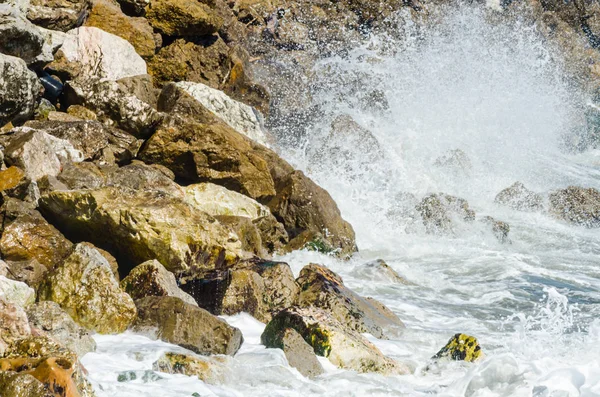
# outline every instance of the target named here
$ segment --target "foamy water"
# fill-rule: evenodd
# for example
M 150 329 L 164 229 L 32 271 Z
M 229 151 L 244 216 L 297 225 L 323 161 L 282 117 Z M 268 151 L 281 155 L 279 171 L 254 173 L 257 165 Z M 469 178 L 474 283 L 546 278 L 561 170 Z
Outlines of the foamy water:
M 406 20 L 402 25 L 408 39 L 392 45 L 386 38 L 374 38 L 371 44 L 344 57 L 324 60 L 315 70 L 323 81 L 315 95 L 323 112 L 311 133 L 292 141 L 281 136 L 282 155 L 307 173 L 329 191 L 356 232 L 360 253 L 345 263 L 319 253 L 299 251 L 277 259 L 287 261 L 296 273 L 309 262 L 323 263 L 341 275 L 348 286 L 360 294 L 375 297 L 392 309 L 408 326 L 400 340 L 372 341 L 385 353 L 415 368 L 413 375 L 388 377 L 338 370 L 323 360 L 327 373 L 310 381 L 288 366 L 281 351 L 262 347 L 259 340 L 264 325 L 244 313 L 226 319 L 244 332 L 245 342 L 231 364 L 231 375 L 223 385 L 213 386 L 189 377 L 151 372 L 152 364 L 163 352 L 183 349 L 135 335 L 97 336 L 98 351 L 82 358 L 99 396 L 269 396 L 389 396 L 412 395 L 471 396 L 600 396 L 600 231 L 567 225 L 544 214 L 519 212 L 493 204 L 496 193 L 518 180 L 541 194 L 570 184 L 600 188 L 600 150 L 572 153 L 564 148 L 572 129 L 579 125 L 586 98 L 569 86 L 554 52 L 538 37 L 535 28 L 526 24 L 492 26 L 481 11 L 465 10 L 451 14 L 424 36 Z M 443 192 L 466 198 L 478 216 L 488 215 L 509 223 L 511 244 L 501 244 L 483 227 L 467 224 L 453 237 L 430 236 L 407 214 L 396 216 L 400 194 L 410 193 L 419 198 L 431 192 Z M 344 112 L 373 133 L 380 147 L 374 150 L 343 139 L 335 143 L 343 156 L 320 156 L 332 119 Z M 478 337 L 486 357 L 476 364 L 455 362 L 425 370 L 431 356 L 457 331 Z M 363 270 L 363 263 L 380 257 L 413 285 L 399 285 Z M 473 164 L 468 173 L 434 166 L 436 158 L 453 149 L 461 149 Z M 385 93 L 388 109 L 367 107 L 362 96 L 374 90 Z M 137 371 L 136 381 L 118 382 L 121 371 Z

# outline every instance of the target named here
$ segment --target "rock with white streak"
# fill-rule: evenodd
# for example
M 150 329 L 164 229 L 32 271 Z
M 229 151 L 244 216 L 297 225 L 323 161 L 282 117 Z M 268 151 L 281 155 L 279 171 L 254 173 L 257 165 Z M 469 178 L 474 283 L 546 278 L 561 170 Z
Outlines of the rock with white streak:
M 5 157 L 8 164 L 16 166 L 22 169 L 29 178 L 34 181 L 46 175 L 55 176 L 59 174 L 62 168 L 62 165 L 68 162 L 79 162 L 83 161 L 84 157 L 82 153 L 74 148 L 72 144 L 65 140 L 55 137 L 44 132 L 25 127 L 16 128 L 15 136 L 10 142 L 5 151 Z
M 211 112 L 220 118 L 237 131 L 258 143 L 269 147 L 269 137 L 261 127 L 260 114 L 251 107 L 235 100 L 231 98 L 223 92 L 200 83 L 188 82 L 180 82 L 175 84 L 184 90 Z
M 37 78 L 36 74 L 28 69 L 26 63 L 21 59 L 11 56 L 0 54 L 0 126 L 10 122 L 18 122 L 23 121 L 29 118 L 33 115 L 37 104 L 37 100 L 41 94 L 42 88 Z
M 14 304 L 20 307 L 25 307 L 35 302 L 35 291 L 23 282 L 12 280 L 0 275 L 0 298 L 6 301 Z
M 55 61 L 49 65 L 49 69 L 57 74 L 62 78 L 69 79 L 97 77 L 113 80 L 139 75 L 146 74 L 146 63 L 136 52 L 133 46 L 124 39 L 94 27 L 79 27 L 68 32 L 63 44 L 56 54 Z

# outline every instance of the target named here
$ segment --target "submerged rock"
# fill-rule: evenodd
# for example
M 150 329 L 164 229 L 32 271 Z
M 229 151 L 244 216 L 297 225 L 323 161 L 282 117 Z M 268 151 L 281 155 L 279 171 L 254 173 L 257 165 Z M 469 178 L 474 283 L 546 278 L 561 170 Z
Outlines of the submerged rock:
M 472 170 L 472 165 L 470 160 L 468 156 L 462 150 L 458 149 L 453 149 L 455 150 L 450 150 L 435 160 L 434 165 L 435 166 L 455 173 L 459 173 L 468 175 Z
M 476 338 L 465 334 L 458 333 L 454 335 L 442 349 L 431 358 L 438 360 L 440 359 L 459 360 L 474 362 L 484 355 Z
M 41 97 L 42 87 L 37 78 L 36 74 L 28 69 L 26 63 L 21 59 L 7 55 L 0 54 L 0 125 L 3 126 L 10 122 L 18 123 L 27 120 L 33 115 L 37 105 L 37 100 Z
M 225 382 L 230 373 L 228 366 L 231 362 L 231 358 L 227 356 L 214 356 L 208 357 L 187 355 L 170 352 L 165 352 L 153 365 L 153 370 L 171 374 L 181 374 L 189 376 L 194 376 L 206 383 L 217 385 Z
M 230 326 L 223 320 L 198 307 L 186 303 L 179 298 L 167 296 L 151 296 L 137 300 L 138 316 L 131 329 L 135 332 L 141 333 L 173 343 L 203 355 L 218 354 L 234 355 L 240 347 L 243 340 L 241 330 Z
M 495 198 L 495 202 L 501 204 L 506 205 L 516 210 L 523 211 L 542 211 L 544 208 L 544 199 L 541 195 L 529 190 L 520 182 L 515 182 L 514 184 L 500 192 Z
M 197 304 L 193 297 L 184 292 L 178 287 L 175 275 L 167 270 L 161 263 L 156 260 L 151 260 L 143 263 L 134 268 L 120 283 L 121 287 L 135 300 L 148 296 L 173 296 L 181 299 L 186 303 L 197 306 Z
M 38 296 L 40 300 L 50 300 L 57 303 L 78 323 L 83 326 L 105 334 L 124 332 L 135 318 L 136 314 L 135 304 L 129 295 L 121 290 L 108 262 L 99 251 L 85 244 L 78 244 L 72 254 L 66 259 L 62 265 L 53 270 L 39 288 Z
M 358 266 L 352 271 L 352 274 L 366 281 L 366 280 L 378 282 L 393 283 L 408 285 L 415 285 L 401 276 L 382 259 L 377 259 Z
M 553 192 L 549 196 L 549 210 L 550 214 L 557 218 L 568 222 L 572 224 L 584 226 L 590 228 L 596 228 L 600 227 L 600 191 L 593 188 L 586 188 L 571 186 L 567 188 Z
M 361 373 L 368 372 L 377 372 L 388 375 L 409 373 L 409 368 L 385 356 L 370 342 L 357 332 L 347 327 L 332 317 L 329 312 L 314 307 L 300 308 L 292 307 L 279 312 L 267 325 L 261 337 L 261 342 L 268 347 L 278 347 L 278 334 L 284 330 L 290 328 L 298 332 L 313 349 L 316 354 L 328 358 L 333 364 L 345 369 L 354 370 Z
M 510 225 L 505 222 L 497 220 L 490 216 L 486 216 L 482 218 L 481 217 L 480 222 L 481 222 L 489 227 L 492 232 L 499 242 L 503 243 L 510 243 L 509 233 L 510 231 Z
M 292 328 L 285 328 L 273 336 L 269 342 L 272 347 L 276 347 L 283 350 L 290 366 L 294 367 L 304 376 L 311 378 L 323 374 L 324 370 L 321 364 L 318 360 L 313 349 L 302 337 L 297 331 Z
M 341 278 L 335 273 L 323 266 L 315 264 L 310 264 L 302 269 L 297 281 L 300 288 L 300 292 L 297 303 L 299 307 L 317 307 L 325 311 L 342 324 L 360 333 L 369 333 L 378 338 L 385 338 L 390 335 L 397 335 L 404 327 L 402 321 L 392 312 L 382 304 L 371 298 L 363 298 L 345 286 Z
M 469 208 L 468 202 L 464 199 L 442 193 L 428 195 L 418 204 L 416 208 L 420 213 L 427 232 L 433 234 L 451 234 L 455 233 L 457 225 L 461 222 L 471 222 L 475 220 L 475 212 Z

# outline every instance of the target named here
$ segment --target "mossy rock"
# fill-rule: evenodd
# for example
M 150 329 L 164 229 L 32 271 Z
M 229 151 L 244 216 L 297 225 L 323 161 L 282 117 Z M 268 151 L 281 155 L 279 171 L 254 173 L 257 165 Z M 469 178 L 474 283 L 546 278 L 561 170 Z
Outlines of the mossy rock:
M 435 354 L 432 358 L 437 360 L 442 359 L 448 359 L 458 361 L 474 362 L 483 356 L 483 353 L 479 344 L 476 338 L 462 333 L 456 333 L 439 352 Z

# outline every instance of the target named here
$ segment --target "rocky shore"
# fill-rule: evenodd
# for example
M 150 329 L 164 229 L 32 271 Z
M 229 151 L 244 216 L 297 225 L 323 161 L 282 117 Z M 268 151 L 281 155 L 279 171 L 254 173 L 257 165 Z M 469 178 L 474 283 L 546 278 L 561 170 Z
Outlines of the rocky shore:
M 79 358 L 95 349 L 92 333 L 117 334 L 127 330 L 178 345 L 196 354 L 167 353 L 154 364 L 154 370 L 196 376 L 208 383 L 218 383 L 226 375 L 228 362 L 244 342 L 241 331 L 217 316 L 246 312 L 267 325 L 260 341 L 267 347 L 283 349 L 289 363 L 309 378 L 324 373 L 317 354 L 341 369 L 390 375 L 411 373 L 409 366 L 386 356 L 362 334 L 367 333 L 379 339 L 400 338 L 404 325 L 398 315 L 373 298 L 360 296 L 345 286 L 341 277 L 321 264 L 307 264 L 296 278 L 288 265 L 272 258 L 299 249 L 313 250 L 346 259 L 358 251 L 353 228 L 343 217 L 329 193 L 278 155 L 278 133 L 300 134 L 320 112 L 311 103 L 311 68 L 321 57 L 342 53 L 366 40 L 371 32 L 394 32 L 398 13 L 427 29 L 448 4 L 441 1 L 302 1 L 289 4 L 277 1 L 167 0 L 6 0 L 0 3 L 0 141 L 1 149 L 0 326 L 0 395 L 8 397 L 35 396 L 94 396 Z M 548 39 L 567 49 L 568 69 L 590 93 L 597 89 L 600 60 L 591 32 L 600 31 L 600 8 L 574 9 L 559 2 L 532 2 L 526 7 L 515 0 L 491 10 L 492 15 L 524 15 L 547 30 Z M 509 224 L 487 216 L 478 216 L 465 199 L 439 192 L 418 198 L 407 192 L 388 216 L 413 220 L 426 234 L 451 236 L 464 224 L 478 223 L 503 243 L 510 243 Z M 570 187 L 543 194 L 532 192 L 519 182 L 497 194 L 496 203 L 523 211 L 540 211 L 567 223 L 590 228 L 600 227 L 600 192 L 592 188 Z M 335 115 L 331 143 L 321 155 L 334 148 L 336 135 L 376 147 L 378 141 L 348 115 Z M 475 338 L 458 335 L 436 356 L 473 361 L 481 354 Z M 433 166 L 469 173 L 470 161 L 459 149 L 439 158 Z M 364 266 L 370 272 L 410 285 L 381 260 Z M 384 103 L 380 93 L 370 93 L 369 103 Z M 596 125 L 590 122 L 586 131 L 597 137 Z

